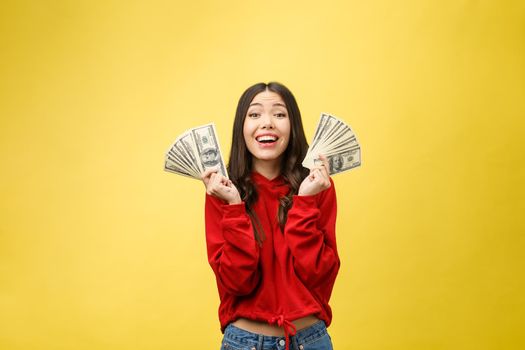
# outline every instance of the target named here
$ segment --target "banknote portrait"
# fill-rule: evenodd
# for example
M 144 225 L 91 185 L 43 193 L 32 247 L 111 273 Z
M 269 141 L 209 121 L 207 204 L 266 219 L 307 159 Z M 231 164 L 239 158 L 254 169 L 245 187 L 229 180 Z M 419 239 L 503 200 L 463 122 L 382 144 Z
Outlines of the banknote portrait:
M 207 148 L 201 153 L 201 157 L 203 164 L 207 167 L 211 167 L 216 165 L 219 164 L 219 159 L 218 154 L 216 149 L 212 148 Z
M 329 169 L 331 174 L 334 173 L 339 172 L 343 167 L 344 161 L 342 156 L 338 154 L 329 158 L 329 165 L 330 169 Z

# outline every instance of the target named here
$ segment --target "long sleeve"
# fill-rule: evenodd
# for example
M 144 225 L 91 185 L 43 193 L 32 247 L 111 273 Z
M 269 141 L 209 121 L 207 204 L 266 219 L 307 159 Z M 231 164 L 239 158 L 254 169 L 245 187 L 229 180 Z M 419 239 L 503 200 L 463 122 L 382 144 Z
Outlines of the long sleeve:
M 337 208 L 334 182 L 330 179 L 331 187 L 314 196 L 294 196 L 292 208 L 288 211 L 288 217 L 285 229 L 285 239 L 293 257 L 295 272 L 307 287 L 316 288 L 321 284 L 328 285 L 333 285 L 340 266 L 340 262 L 337 251 L 335 231 Z
M 259 248 L 255 240 L 251 222 L 246 212 L 244 204 L 227 205 L 217 198 L 207 194 L 205 204 L 205 224 L 208 260 L 216 276 L 219 287 L 234 295 L 246 295 L 252 292 L 259 281 L 260 273 L 258 268 L 259 258 Z

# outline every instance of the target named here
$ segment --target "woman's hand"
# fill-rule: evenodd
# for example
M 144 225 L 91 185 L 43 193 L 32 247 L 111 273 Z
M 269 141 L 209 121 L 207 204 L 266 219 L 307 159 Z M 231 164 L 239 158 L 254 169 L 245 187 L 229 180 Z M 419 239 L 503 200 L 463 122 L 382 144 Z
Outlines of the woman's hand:
M 322 164 L 314 167 L 310 170 L 310 174 L 304 179 L 299 188 L 298 195 L 314 195 L 319 193 L 327 189 L 331 186 L 329 172 L 329 166 L 327 158 L 322 155 L 318 155 L 322 162 Z
M 238 204 L 242 202 L 238 191 L 234 184 L 230 180 L 218 173 L 218 168 L 210 168 L 202 173 L 201 177 L 204 184 L 206 188 L 206 192 L 210 195 L 212 195 L 230 204 Z

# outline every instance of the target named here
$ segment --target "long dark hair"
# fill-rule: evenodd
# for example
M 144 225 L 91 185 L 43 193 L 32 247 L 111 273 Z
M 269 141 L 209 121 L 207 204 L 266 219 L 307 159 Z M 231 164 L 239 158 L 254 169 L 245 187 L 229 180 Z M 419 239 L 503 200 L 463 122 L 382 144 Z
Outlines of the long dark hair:
M 278 218 L 280 227 L 283 232 L 287 218 L 287 214 L 292 204 L 292 196 L 298 193 L 299 186 L 309 172 L 301 163 L 307 153 L 308 146 L 303 128 L 300 111 L 294 96 L 288 88 L 276 82 L 258 83 L 248 88 L 241 96 L 238 103 L 233 127 L 232 142 L 228 170 L 230 178 L 237 188 L 245 205 L 251 220 L 257 242 L 261 244 L 264 239 L 264 232 L 257 216 L 252 208 L 258 197 L 257 191 L 250 177 L 252 169 L 252 156 L 246 146 L 243 133 L 244 121 L 251 102 L 256 95 L 266 90 L 274 92 L 281 96 L 286 106 L 291 127 L 289 143 L 283 155 L 281 165 L 281 174 L 290 187 L 289 193 L 280 199 Z

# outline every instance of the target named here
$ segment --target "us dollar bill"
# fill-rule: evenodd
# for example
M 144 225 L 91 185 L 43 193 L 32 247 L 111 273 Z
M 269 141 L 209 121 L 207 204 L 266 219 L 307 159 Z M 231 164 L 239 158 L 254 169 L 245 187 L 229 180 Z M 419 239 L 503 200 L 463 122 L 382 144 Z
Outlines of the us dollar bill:
M 178 166 L 173 162 L 166 159 L 165 162 L 164 170 L 170 172 L 180 175 L 192 178 L 196 177 L 195 176 L 194 174 L 188 172 L 183 168 Z
M 315 132 L 312 142 L 302 163 L 303 166 L 310 169 L 320 164 L 319 154 L 322 154 L 328 159 L 330 174 L 337 174 L 352 169 L 361 165 L 361 147 L 351 127 L 342 120 L 332 115 L 326 113 L 322 113 Z
M 228 176 L 219 143 L 214 123 L 210 123 L 205 125 L 193 128 L 185 132 L 179 136 L 165 154 L 164 170 L 170 172 L 197 179 L 201 179 L 201 173 L 210 168 L 217 167 L 219 173 L 228 178 Z
M 330 175 L 334 175 L 352 169 L 361 165 L 361 152 L 360 147 L 356 149 L 352 150 L 327 156 L 329 167 L 329 171 Z M 318 158 L 314 160 L 314 165 L 319 165 L 322 161 Z
M 223 176 L 228 177 L 228 176 L 218 141 L 215 128 L 213 124 L 208 124 L 203 126 L 191 129 L 191 133 L 196 146 L 199 157 L 200 164 L 200 168 L 204 171 L 210 168 L 217 167 L 218 165 L 218 172 L 222 174 Z

